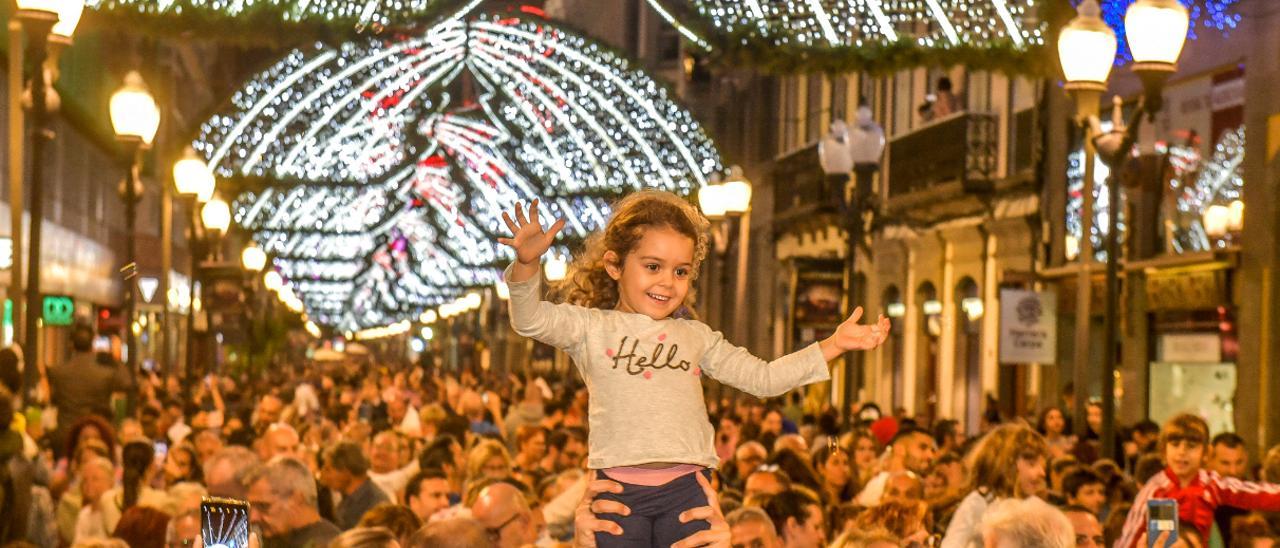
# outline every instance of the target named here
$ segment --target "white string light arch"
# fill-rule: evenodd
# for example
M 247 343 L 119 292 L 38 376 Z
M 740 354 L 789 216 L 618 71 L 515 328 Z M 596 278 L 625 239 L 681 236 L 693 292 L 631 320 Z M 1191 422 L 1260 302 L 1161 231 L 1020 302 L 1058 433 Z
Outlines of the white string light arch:
M 463 295 L 467 288 L 493 284 L 512 254 L 494 240 L 505 231 L 500 212 L 539 197 L 547 213 L 567 218 L 566 239 L 577 240 L 604 226 L 611 199 L 638 188 L 660 188 L 688 196 L 723 167 L 716 148 L 696 120 L 670 98 L 666 89 L 609 49 L 538 18 L 491 13 L 450 18 L 420 33 L 293 51 L 246 83 L 224 111 L 207 120 L 194 144 L 219 176 L 257 182 L 234 201 L 234 218 L 273 258 L 273 265 L 303 302 L 312 321 L 348 332 L 392 324 Z

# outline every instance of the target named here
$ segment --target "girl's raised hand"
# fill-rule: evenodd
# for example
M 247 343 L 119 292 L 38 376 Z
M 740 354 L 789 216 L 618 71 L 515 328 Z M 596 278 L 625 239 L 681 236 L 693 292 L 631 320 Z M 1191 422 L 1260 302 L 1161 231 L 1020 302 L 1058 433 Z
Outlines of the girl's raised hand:
M 513 235 L 509 238 L 499 238 L 498 242 L 515 248 L 518 262 L 527 265 L 534 265 L 538 263 L 541 257 L 549 248 L 558 232 L 562 229 L 565 223 L 564 219 L 557 220 L 548 230 L 544 231 L 540 223 L 538 209 L 539 201 L 535 199 L 529 207 L 527 215 L 519 202 L 516 204 L 514 221 L 509 213 L 503 212 L 503 219 Z
M 852 315 L 837 328 L 836 332 L 820 343 L 825 356 L 828 361 L 847 351 L 874 349 L 885 341 L 889 333 L 890 325 L 889 319 L 880 314 L 876 323 L 868 325 L 862 325 L 858 323 L 864 313 L 862 307 L 857 307 Z

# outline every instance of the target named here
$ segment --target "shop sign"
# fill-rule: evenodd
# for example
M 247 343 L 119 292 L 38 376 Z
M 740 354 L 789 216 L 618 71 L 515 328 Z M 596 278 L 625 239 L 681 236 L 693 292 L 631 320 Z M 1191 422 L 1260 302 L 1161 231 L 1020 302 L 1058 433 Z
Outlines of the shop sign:
M 1160 335 L 1158 350 L 1158 357 L 1161 362 L 1202 363 L 1218 363 L 1222 361 L 1222 339 L 1218 333 L 1178 333 Z
M 43 321 L 46 326 L 69 326 L 74 323 L 75 309 L 75 304 L 73 299 L 69 296 L 57 295 L 48 295 L 43 298 L 42 315 Z
M 1028 363 L 1051 364 L 1056 363 L 1057 321 L 1057 295 L 1051 292 L 1041 292 L 1002 288 L 1000 292 L 1000 319 L 999 362 L 1007 364 L 1024 364 Z

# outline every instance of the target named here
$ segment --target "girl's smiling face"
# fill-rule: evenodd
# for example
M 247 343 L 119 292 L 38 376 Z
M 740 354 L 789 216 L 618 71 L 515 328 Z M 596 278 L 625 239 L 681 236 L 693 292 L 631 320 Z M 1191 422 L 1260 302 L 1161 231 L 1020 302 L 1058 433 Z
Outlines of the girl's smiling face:
M 648 227 L 634 248 L 622 258 L 612 251 L 605 253 L 606 270 L 610 277 L 617 282 L 619 298 L 616 308 L 621 311 L 646 315 L 656 320 L 667 319 L 682 305 L 689 290 L 694 268 L 695 243 L 693 239 L 668 227 Z

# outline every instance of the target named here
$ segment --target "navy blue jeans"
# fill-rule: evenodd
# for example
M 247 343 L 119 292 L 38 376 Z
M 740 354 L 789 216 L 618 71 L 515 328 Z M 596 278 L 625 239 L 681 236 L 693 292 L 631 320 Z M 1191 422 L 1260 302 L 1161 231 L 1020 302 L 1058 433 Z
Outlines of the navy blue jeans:
M 669 548 L 673 544 L 695 533 L 710 528 L 706 520 L 694 520 L 688 523 L 680 523 L 679 516 L 683 511 L 708 505 L 708 500 L 694 474 L 686 474 L 661 486 L 644 486 L 620 482 L 624 488 L 622 493 L 602 493 L 597 499 L 621 502 L 631 510 L 631 515 L 601 514 L 597 517 L 619 523 L 624 533 L 618 537 L 608 533 L 596 533 L 597 548 L 631 548 L 654 547 Z M 709 479 L 710 470 L 698 471 Z

